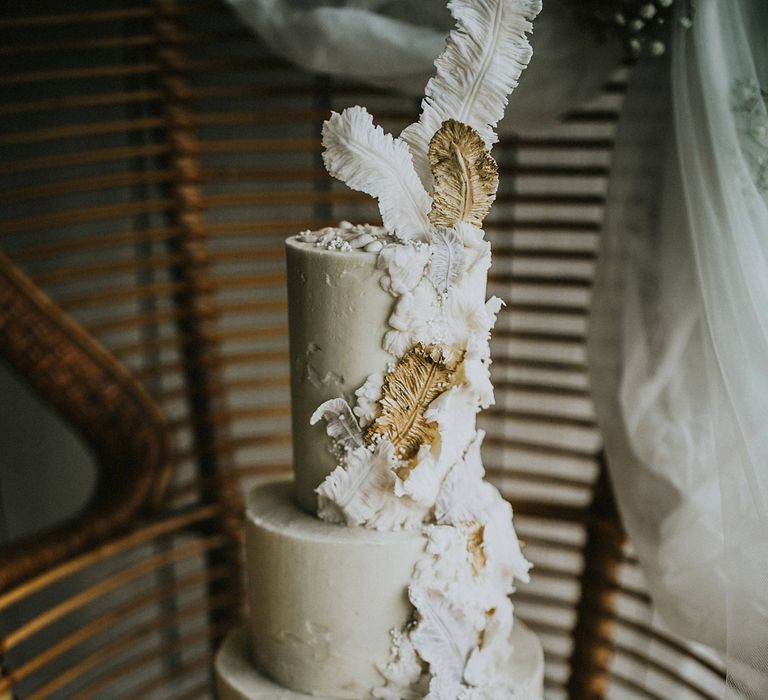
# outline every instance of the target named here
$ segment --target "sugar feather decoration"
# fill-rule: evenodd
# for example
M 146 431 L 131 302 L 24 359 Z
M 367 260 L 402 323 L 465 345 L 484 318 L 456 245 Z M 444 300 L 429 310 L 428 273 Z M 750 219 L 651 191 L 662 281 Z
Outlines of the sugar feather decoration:
M 442 294 L 446 293 L 450 287 L 459 283 L 466 266 L 466 256 L 463 242 L 454 230 L 440 226 L 433 229 L 430 247 L 431 251 L 427 274 L 438 292 Z
M 347 453 L 342 464 L 338 465 L 316 490 L 318 497 L 318 515 L 323 520 L 390 531 L 418 527 L 429 512 L 408 498 L 399 498 L 394 495 L 395 448 L 389 440 L 383 440 L 372 449 L 365 447 L 355 448 Z
M 498 167 L 478 132 L 471 127 L 455 120 L 451 119 L 445 121 L 431 139 L 428 150 L 428 162 L 434 178 L 433 201 L 429 217 L 434 226 L 453 227 L 462 222 L 480 228 L 492 205 L 498 188 Z
M 495 678 L 503 682 L 502 670 L 510 663 L 510 650 L 509 639 L 513 624 L 513 606 L 507 597 L 497 603 L 488 617 L 487 623 L 483 631 L 481 643 L 472 650 L 464 672 L 464 679 L 466 683 L 476 686 L 482 686 L 487 684 Z M 507 693 L 491 696 L 496 698 L 508 696 L 509 688 Z
M 350 188 L 367 193 L 378 200 L 384 228 L 402 239 L 428 240 L 430 228 L 428 216 L 431 206 L 430 198 L 416 174 L 408 147 L 403 141 L 385 133 L 380 126 L 374 126 L 372 117 L 364 107 L 356 106 L 345 109 L 342 113 L 333 113 L 323 126 L 322 139 L 324 164 L 331 175 L 346 183 Z
M 454 119 L 475 129 L 489 148 L 498 140 L 494 130 L 503 115 L 509 93 L 517 86 L 520 75 L 529 62 L 532 52 L 526 34 L 532 31 L 532 21 L 541 10 L 541 0 L 451 0 L 448 6 L 458 25 L 450 34 L 445 50 L 435 62 L 436 74 L 427 84 L 419 121 L 406 128 L 400 137 L 409 144 L 416 170 L 427 190 L 431 190 L 432 176 L 428 160 L 428 145 L 434 134 L 447 119 Z
M 449 388 L 452 380 L 452 371 L 443 363 L 432 358 L 432 348 L 418 344 L 405 354 L 384 378 L 382 389 L 381 412 L 365 433 L 365 442 L 373 445 L 383 439 L 389 440 L 395 447 L 398 460 L 409 460 L 415 457 L 422 445 L 431 443 L 436 435 L 436 426 L 426 419 L 425 414 L 433 400 Z
M 326 432 L 336 444 L 347 450 L 363 446 L 363 435 L 359 424 L 351 408 L 344 398 L 334 398 L 325 402 L 318 407 L 310 418 L 310 424 L 315 425 L 322 419 L 326 421 Z
M 409 587 L 409 597 L 419 614 L 419 619 L 410 637 L 414 648 L 422 659 L 430 664 L 432 679 L 430 690 L 434 692 L 432 682 L 442 689 L 436 697 L 456 697 L 456 691 L 451 696 L 449 688 L 460 689 L 463 674 L 469 655 L 478 642 L 477 632 L 462 611 L 456 609 L 441 592 L 414 584 Z
M 467 449 L 462 459 L 455 463 L 443 482 L 435 503 L 435 517 L 438 523 L 445 524 L 458 523 L 482 519 L 494 498 L 495 488 L 484 480 L 485 473 L 480 452 L 485 433 L 483 430 L 479 430 Z

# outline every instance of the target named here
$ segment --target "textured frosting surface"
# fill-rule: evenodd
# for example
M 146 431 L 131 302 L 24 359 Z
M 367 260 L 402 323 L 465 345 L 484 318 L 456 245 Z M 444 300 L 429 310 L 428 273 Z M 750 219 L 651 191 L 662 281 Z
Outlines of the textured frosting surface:
M 333 700 L 288 690 L 272 682 L 254 667 L 249 657 L 248 631 L 246 625 L 231 631 L 217 654 L 215 664 L 219 700 L 312 700 Z M 516 620 L 510 639 L 510 650 L 515 650 L 508 668 L 511 682 L 518 688 L 513 700 L 541 700 L 544 668 L 542 648 L 538 639 L 522 622 Z
M 420 531 L 386 532 L 328 524 L 308 515 L 293 505 L 290 482 L 279 481 L 254 488 L 248 496 L 246 527 L 246 551 L 253 659 L 256 665 L 270 677 L 287 688 L 311 694 L 361 700 L 383 681 L 376 665 L 385 666 L 390 656 L 390 631 L 405 624 L 412 612 L 406 592 L 415 564 L 424 553 L 426 538 Z
M 292 236 L 286 241 L 290 338 L 292 421 L 296 497 L 300 506 L 310 513 L 317 513 L 317 497 L 314 490 L 335 467 L 339 459 L 329 451 L 329 443 L 323 425 L 310 425 L 310 419 L 317 407 L 328 399 L 340 396 L 351 397 L 371 373 L 381 371 L 393 358 L 381 347 L 395 299 L 380 286 L 382 274 L 376 267 L 377 254 L 358 250 L 341 253 L 303 242 Z

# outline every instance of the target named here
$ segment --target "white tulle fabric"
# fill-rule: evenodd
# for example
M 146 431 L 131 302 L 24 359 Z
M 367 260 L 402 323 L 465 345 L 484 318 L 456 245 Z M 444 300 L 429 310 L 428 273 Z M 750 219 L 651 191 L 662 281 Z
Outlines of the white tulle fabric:
M 675 30 L 669 66 L 639 65 L 627 98 L 616 153 L 591 324 L 590 359 L 596 408 L 623 517 L 664 621 L 679 634 L 719 649 L 728 665 L 729 697 L 768 698 L 768 323 L 768 123 L 765 98 L 768 79 L 768 4 L 762 0 L 697 0 L 692 28 Z
M 246 24 L 277 54 L 299 66 L 318 73 L 355 80 L 379 87 L 389 87 L 416 98 L 422 97 L 426 82 L 434 72 L 434 60 L 443 50 L 447 33 L 454 24 L 444 0 L 227 0 Z M 590 31 L 575 31 L 571 0 L 546 0 L 535 25 L 532 41 L 534 56 L 506 110 L 505 129 L 534 129 L 555 122 L 560 115 L 597 94 L 618 63 L 621 53 L 618 43 L 598 44 Z

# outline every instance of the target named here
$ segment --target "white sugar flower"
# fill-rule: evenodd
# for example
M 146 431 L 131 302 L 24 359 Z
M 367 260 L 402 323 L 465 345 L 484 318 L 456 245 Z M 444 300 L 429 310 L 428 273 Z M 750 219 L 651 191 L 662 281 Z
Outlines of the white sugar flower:
M 359 422 L 361 428 L 367 428 L 375 419 L 379 412 L 379 401 L 382 395 L 383 374 L 379 372 L 370 375 L 362 386 L 355 391 L 357 401 L 353 411 Z
M 412 291 L 420 282 L 424 274 L 424 270 L 429 259 L 430 249 L 426 246 L 419 246 L 394 244 L 385 246 L 378 254 L 377 267 L 385 271 L 386 275 L 382 279 L 382 287 L 394 295 L 399 296 Z

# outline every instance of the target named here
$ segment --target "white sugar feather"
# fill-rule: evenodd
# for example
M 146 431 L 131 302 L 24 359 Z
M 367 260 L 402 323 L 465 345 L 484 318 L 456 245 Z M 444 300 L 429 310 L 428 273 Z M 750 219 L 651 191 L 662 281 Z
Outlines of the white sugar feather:
M 392 469 L 395 460 L 394 447 L 390 441 L 382 441 L 373 452 L 365 447 L 356 448 L 348 453 L 344 465 L 339 465 L 316 490 L 322 507 L 327 500 L 334 504 L 343 513 L 347 523 L 353 525 L 363 525 L 387 502 L 386 493 L 393 488 L 394 476 Z
M 323 159 L 329 173 L 345 183 L 352 189 L 364 192 L 378 199 L 384 227 L 401 238 L 428 240 L 430 229 L 428 216 L 431 206 L 431 200 L 416 174 L 408 147 L 403 141 L 385 133 L 380 126 L 374 126 L 372 118 L 365 108 L 357 106 L 345 109 L 342 113 L 334 113 L 324 124 L 322 133 Z
M 513 624 L 513 607 L 509 598 L 504 597 L 496 603 L 484 629 L 482 637 L 482 644 L 477 646 L 471 653 L 464 672 L 464 681 L 468 684 L 474 686 L 481 686 L 495 682 L 499 683 L 504 681 L 504 670 L 509 666 L 511 653 L 509 639 Z
M 437 468 L 430 445 L 425 444 L 420 447 L 415 459 L 415 466 L 410 469 L 404 479 L 398 476 L 395 487 L 395 495 L 409 497 L 416 502 L 429 508 L 433 506 L 439 489 L 442 478 Z
M 449 682 L 460 683 L 469 654 L 477 643 L 477 634 L 473 626 L 460 610 L 454 608 L 443 594 L 437 591 L 412 584 L 409 588 L 409 597 L 419 614 L 419 621 L 411 633 L 411 640 L 414 648 L 422 659 L 430 664 L 430 672 L 434 678 Z
M 410 530 L 418 528 L 429 517 L 430 509 L 408 497 L 398 497 L 390 490 L 386 495 L 386 501 L 366 522 L 366 527 L 382 531 L 389 531 Z
M 493 485 L 487 484 L 494 493 L 494 498 L 488 505 L 485 516 L 485 550 L 490 564 L 501 571 L 505 579 L 511 583 L 515 579 L 525 582 L 529 582 L 529 571 L 532 565 L 525 557 L 523 553 L 513 525 L 513 513 L 511 505 L 505 500 Z
M 462 458 L 476 436 L 475 425 L 475 416 L 478 406 L 476 396 L 465 386 L 454 386 L 433 400 L 425 412 L 425 418 L 428 422 L 437 424 L 439 437 L 436 447 L 438 476 L 441 483 L 452 466 Z
M 453 229 L 442 227 L 435 227 L 432 232 L 432 237 L 430 243 L 431 252 L 428 270 L 428 275 L 439 293 L 447 292 L 449 288 L 458 284 L 466 267 L 466 254 L 462 240 Z
M 464 457 L 451 468 L 443 482 L 435 503 L 435 517 L 439 524 L 450 524 L 482 519 L 486 508 L 493 495 L 494 487 L 483 479 L 485 473 L 481 458 L 480 450 L 485 433 L 479 429 L 475 438 L 466 450 Z
M 427 160 L 428 145 L 432 137 L 446 119 L 454 119 L 475 128 L 489 148 L 498 140 L 494 130 L 503 115 L 508 96 L 517 85 L 521 73 L 530 60 L 532 51 L 526 34 L 532 30 L 531 22 L 541 9 L 541 0 L 451 0 L 449 8 L 458 25 L 450 34 L 445 50 L 435 62 L 436 74 L 427 84 L 419 121 L 403 130 L 401 137 L 410 147 L 416 169 L 427 189 L 431 190 L 432 177 Z
M 363 438 L 361 429 L 347 401 L 342 398 L 333 398 L 320 405 L 310 418 L 310 424 L 314 425 L 322 419 L 326 421 L 326 432 L 338 445 L 346 449 L 360 448 L 363 444 Z
M 322 519 L 337 522 L 339 513 L 348 525 L 365 526 L 373 529 L 391 531 L 418 527 L 428 514 L 428 509 L 417 504 L 409 498 L 399 498 L 394 494 L 395 474 L 393 470 L 396 463 L 394 446 L 387 440 L 383 440 L 372 450 L 366 447 L 355 448 L 346 454 L 344 464 L 337 466 L 316 490 L 319 505 L 318 514 Z

